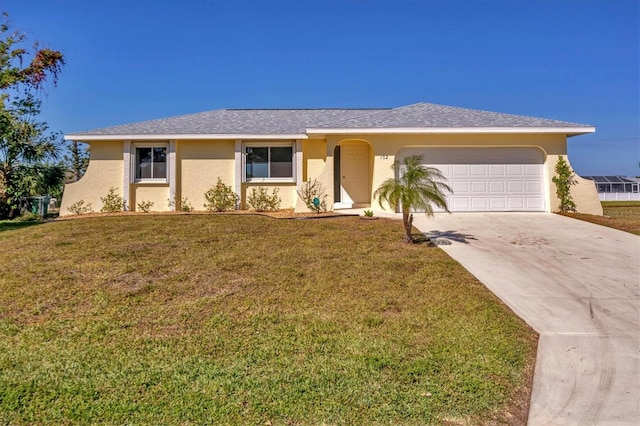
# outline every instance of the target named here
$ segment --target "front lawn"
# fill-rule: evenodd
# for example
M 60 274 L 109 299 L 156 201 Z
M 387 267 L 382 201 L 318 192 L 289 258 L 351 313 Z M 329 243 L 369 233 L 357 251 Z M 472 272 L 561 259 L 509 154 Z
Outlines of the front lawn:
M 599 216 L 573 213 L 567 213 L 564 215 L 620 230 L 638 235 L 640 235 L 640 201 L 610 201 L 608 202 L 602 202 L 603 210 L 603 216 Z
M 50 223 L 0 232 L 0 424 L 462 424 L 525 423 L 538 337 L 465 269 L 437 248 L 402 243 L 402 223 L 383 219 L 367 221 L 352 217 L 311 220 L 279 220 L 257 216 L 219 215 L 135 215 L 115 217 L 96 217 Z
M 0 232 L 19 229 L 28 227 L 41 224 L 44 222 L 38 221 L 31 221 L 9 220 L 0 220 Z

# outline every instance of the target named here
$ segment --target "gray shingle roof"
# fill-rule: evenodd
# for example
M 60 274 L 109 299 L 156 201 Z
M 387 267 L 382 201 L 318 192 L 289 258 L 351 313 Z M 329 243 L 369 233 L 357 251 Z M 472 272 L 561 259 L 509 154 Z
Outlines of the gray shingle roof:
M 493 112 L 455 107 L 426 103 L 420 103 L 388 110 L 382 110 L 358 117 L 345 118 L 339 121 L 318 126 L 316 128 L 366 128 L 370 129 L 387 128 L 475 128 L 497 127 L 504 128 L 523 128 L 550 127 L 554 128 L 577 127 L 593 127 L 587 125 L 548 119 Z
M 274 135 L 298 135 L 306 133 L 307 129 L 392 129 L 467 128 L 589 128 L 593 126 L 555 120 L 477 110 L 424 103 L 411 105 L 392 109 L 223 109 L 97 129 L 75 133 L 73 137 L 82 136 L 157 135 Z
M 121 125 L 74 133 L 74 135 L 123 135 L 184 134 L 266 134 L 304 134 L 307 128 L 318 125 L 347 118 L 353 118 L 382 110 L 380 109 L 222 109 L 198 113 Z

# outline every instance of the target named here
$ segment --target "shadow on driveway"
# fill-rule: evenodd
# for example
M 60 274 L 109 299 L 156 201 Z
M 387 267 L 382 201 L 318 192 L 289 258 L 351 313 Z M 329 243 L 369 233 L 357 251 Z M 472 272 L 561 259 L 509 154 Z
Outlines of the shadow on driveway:
M 451 245 L 452 242 L 457 242 L 467 244 L 469 243 L 469 240 L 477 240 L 474 236 L 470 234 L 466 234 L 456 231 L 452 230 L 442 231 L 436 230 L 432 230 L 423 234 L 426 238 L 430 239 L 435 245 Z

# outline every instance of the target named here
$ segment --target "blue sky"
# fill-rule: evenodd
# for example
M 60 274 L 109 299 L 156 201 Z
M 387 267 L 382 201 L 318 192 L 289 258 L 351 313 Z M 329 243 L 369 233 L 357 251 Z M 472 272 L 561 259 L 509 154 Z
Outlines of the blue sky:
M 597 126 L 596 134 L 569 138 L 569 158 L 577 173 L 584 175 L 609 174 L 639 175 L 640 149 L 640 13 L 638 0 L 556 0 L 542 1 L 452 0 L 448 1 L 372 0 L 209 1 L 199 0 L 1 0 L 0 9 L 8 12 L 15 26 L 28 34 L 29 39 L 63 52 L 67 62 L 57 88 L 49 87 L 42 118 L 49 123 L 51 130 L 67 133 L 119 124 L 222 108 L 392 107 L 425 102 L 564 120 Z

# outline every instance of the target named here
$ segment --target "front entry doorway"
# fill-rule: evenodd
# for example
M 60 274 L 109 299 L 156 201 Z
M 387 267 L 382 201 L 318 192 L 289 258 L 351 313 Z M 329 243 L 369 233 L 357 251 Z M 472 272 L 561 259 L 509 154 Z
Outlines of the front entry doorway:
M 334 208 L 349 208 L 370 205 L 370 169 L 369 164 L 370 160 L 369 145 L 363 142 L 341 144 L 338 148 L 340 152 L 336 162 L 338 167 L 336 175 L 340 182 L 339 191 Z

